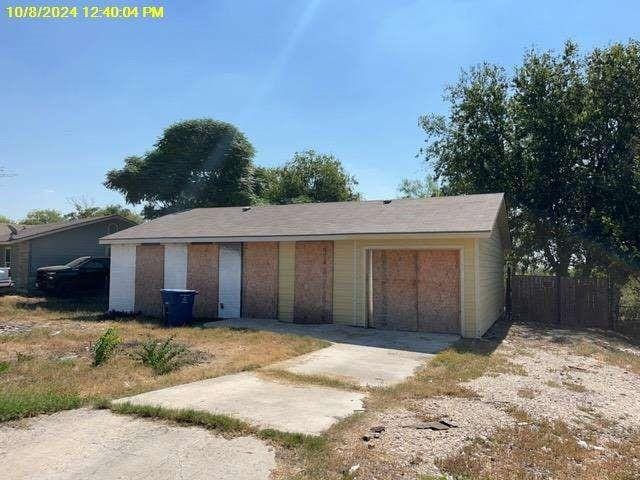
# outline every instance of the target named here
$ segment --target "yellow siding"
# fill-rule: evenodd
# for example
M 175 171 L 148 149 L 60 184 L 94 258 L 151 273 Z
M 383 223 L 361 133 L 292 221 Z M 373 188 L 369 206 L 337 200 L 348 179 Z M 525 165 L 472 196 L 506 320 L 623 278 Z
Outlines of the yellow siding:
M 334 254 L 334 322 L 359 326 L 366 326 L 366 270 L 365 257 L 366 249 L 372 247 L 425 248 L 453 248 L 462 250 L 462 284 L 463 336 L 472 337 L 476 335 L 475 315 L 476 311 L 475 266 L 476 258 L 474 254 L 474 240 L 466 238 L 445 238 L 441 239 L 376 239 L 339 241 L 335 241 Z
M 293 321 L 294 300 L 295 260 L 295 242 L 279 242 L 279 270 L 278 309 L 278 319 L 282 321 L 289 322 Z
M 478 278 L 478 309 L 477 336 L 483 335 L 488 329 L 503 313 L 505 293 L 504 286 L 504 254 L 497 226 L 493 231 L 490 238 L 478 240 L 478 249 L 479 267 L 477 272 Z
M 334 242 L 334 270 L 333 293 L 333 323 L 352 325 L 354 324 L 355 286 L 355 278 L 353 274 L 355 258 L 355 240 L 342 240 Z

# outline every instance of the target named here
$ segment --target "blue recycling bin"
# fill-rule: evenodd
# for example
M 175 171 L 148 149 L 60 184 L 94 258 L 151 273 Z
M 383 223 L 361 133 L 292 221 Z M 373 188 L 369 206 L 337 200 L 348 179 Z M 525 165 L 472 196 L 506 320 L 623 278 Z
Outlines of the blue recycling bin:
M 161 289 L 163 305 L 163 313 L 164 321 L 166 326 L 181 326 L 190 324 L 193 318 L 193 307 L 195 296 L 199 293 L 195 290 L 173 289 Z

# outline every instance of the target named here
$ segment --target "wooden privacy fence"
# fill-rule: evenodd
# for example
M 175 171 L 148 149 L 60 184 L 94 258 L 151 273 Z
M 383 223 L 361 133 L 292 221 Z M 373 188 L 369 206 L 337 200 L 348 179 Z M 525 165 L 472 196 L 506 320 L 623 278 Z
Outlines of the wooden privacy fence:
M 511 303 L 511 311 L 513 320 L 539 322 L 568 326 L 591 327 L 607 329 L 612 329 L 614 325 L 616 295 L 614 295 L 607 278 L 572 278 L 551 276 L 514 275 L 510 277 Z

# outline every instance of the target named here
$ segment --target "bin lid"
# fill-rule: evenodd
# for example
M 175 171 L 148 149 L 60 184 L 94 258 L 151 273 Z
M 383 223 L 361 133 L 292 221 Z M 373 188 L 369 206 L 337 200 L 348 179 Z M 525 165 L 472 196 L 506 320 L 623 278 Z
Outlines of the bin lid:
M 161 292 L 175 293 L 192 294 L 198 294 L 198 291 L 194 290 L 184 289 L 161 289 Z

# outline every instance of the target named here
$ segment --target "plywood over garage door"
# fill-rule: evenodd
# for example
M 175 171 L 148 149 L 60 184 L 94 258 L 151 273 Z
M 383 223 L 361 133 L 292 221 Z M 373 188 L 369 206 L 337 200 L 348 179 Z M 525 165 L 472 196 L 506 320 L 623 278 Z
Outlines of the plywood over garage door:
M 333 273 L 333 242 L 327 241 L 318 241 L 316 242 L 296 242 L 295 253 L 294 309 L 294 322 L 299 323 L 332 323 L 332 295 Z
M 188 249 L 187 288 L 196 290 L 200 293 L 196 296 L 194 307 L 194 316 L 200 318 L 216 318 L 218 310 L 218 244 L 189 244 Z
M 461 302 L 460 297 L 460 258 L 458 250 L 373 250 L 371 256 L 371 277 L 372 310 L 370 314 L 370 326 L 376 328 L 431 332 L 460 333 Z
M 242 316 L 250 318 L 259 318 L 272 319 L 277 317 L 278 297 L 278 242 L 248 242 L 243 245 L 242 265 Z
M 138 245 L 136 249 L 135 292 L 135 310 L 141 312 L 146 315 L 159 316 L 162 314 L 162 302 L 160 290 L 164 288 L 164 246 L 160 245 Z

